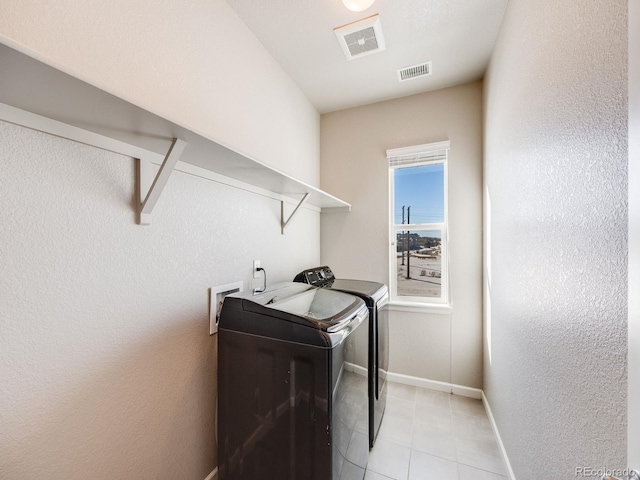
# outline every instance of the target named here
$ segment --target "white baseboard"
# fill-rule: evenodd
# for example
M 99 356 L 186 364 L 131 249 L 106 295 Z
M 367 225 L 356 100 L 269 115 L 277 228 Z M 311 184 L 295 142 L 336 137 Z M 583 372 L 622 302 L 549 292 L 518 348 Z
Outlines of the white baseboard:
M 493 430 L 507 470 L 508 474 L 510 480 L 516 480 L 516 479 L 503 443 L 496 423 L 491 410 L 488 400 L 482 391 L 482 400 Z
M 218 469 L 217 467 L 204 479 L 207 480 L 213 480 L 217 475 Z
M 476 399 L 482 399 L 483 394 L 481 390 L 476 388 L 427 379 L 423 378 L 389 372 L 387 376 L 387 380 L 398 383 L 445 392 Z
M 367 377 L 368 375 L 368 371 L 367 369 L 356 364 L 355 364 L 348 362 L 344 362 L 345 370 L 355 373 L 362 376 Z

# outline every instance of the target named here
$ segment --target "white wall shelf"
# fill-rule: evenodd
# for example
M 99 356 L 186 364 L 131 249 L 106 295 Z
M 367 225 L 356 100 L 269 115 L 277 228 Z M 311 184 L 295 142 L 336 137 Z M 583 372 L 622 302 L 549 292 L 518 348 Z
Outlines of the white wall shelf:
M 150 215 L 174 166 L 178 163 L 184 166 L 181 170 L 200 170 L 207 171 L 224 183 L 276 194 L 276 198 L 282 198 L 282 233 L 299 208 L 305 203 L 325 211 L 350 211 L 350 204 L 263 163 L 240 153 L 213 140 L 104 91 L 5 45 L 0 44 L 0 120 L 20 125 L 132 157 L 141 160 L 140 189 L 141 193 L 140 224 L 150 224 Z M 292 203 L 297 206 L 287 220 L 283 203 Z M 157 174 L 147 167 L 149 163 L 162 164 Z

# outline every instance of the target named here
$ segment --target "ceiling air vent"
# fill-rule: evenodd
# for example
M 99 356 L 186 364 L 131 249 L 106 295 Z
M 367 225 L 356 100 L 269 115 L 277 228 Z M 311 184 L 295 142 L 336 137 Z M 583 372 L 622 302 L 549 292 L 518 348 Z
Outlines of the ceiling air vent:
M 382 51 L 386 49 L 385 42 L 382 33 L 379 15 L 375 15 L 353 23 L 333 29 L 336 35 L 345 56 L 349 60 L 357 58 Z
M 424 63 L 410 66 L 398 70 L 398 77 L 400 82 L 408 81 L 409 80 L 426 76 L 431 75 L 432 71 L 431 62 L 426 62 Z

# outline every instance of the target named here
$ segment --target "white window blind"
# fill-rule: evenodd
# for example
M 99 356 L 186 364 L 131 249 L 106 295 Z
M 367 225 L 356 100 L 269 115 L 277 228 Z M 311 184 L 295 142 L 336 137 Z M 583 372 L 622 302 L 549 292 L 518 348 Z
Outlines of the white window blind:
M 404 166 L 412 166 L 433 163 L 443 162 L 447 160 L 447 156 L 450 145 L 449 141 L 439 142 L 414 146 L 387 150 L 387 158 L 389 162 L 389 166 L 393 168 L 400 168 Z

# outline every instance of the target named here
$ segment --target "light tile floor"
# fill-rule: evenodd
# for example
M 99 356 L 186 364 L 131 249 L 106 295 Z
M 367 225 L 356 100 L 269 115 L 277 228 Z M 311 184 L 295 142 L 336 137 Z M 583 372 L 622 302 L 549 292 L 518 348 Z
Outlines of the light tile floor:
M 462 480 L 506 480 L 507 476 L 502 457 L 489 421 L 481 401 L 455 395 L 389 382 L 387 405 L 381 428 L 374 448 L 370 451 L 365 480 L 429 480 L 433 479 Z

